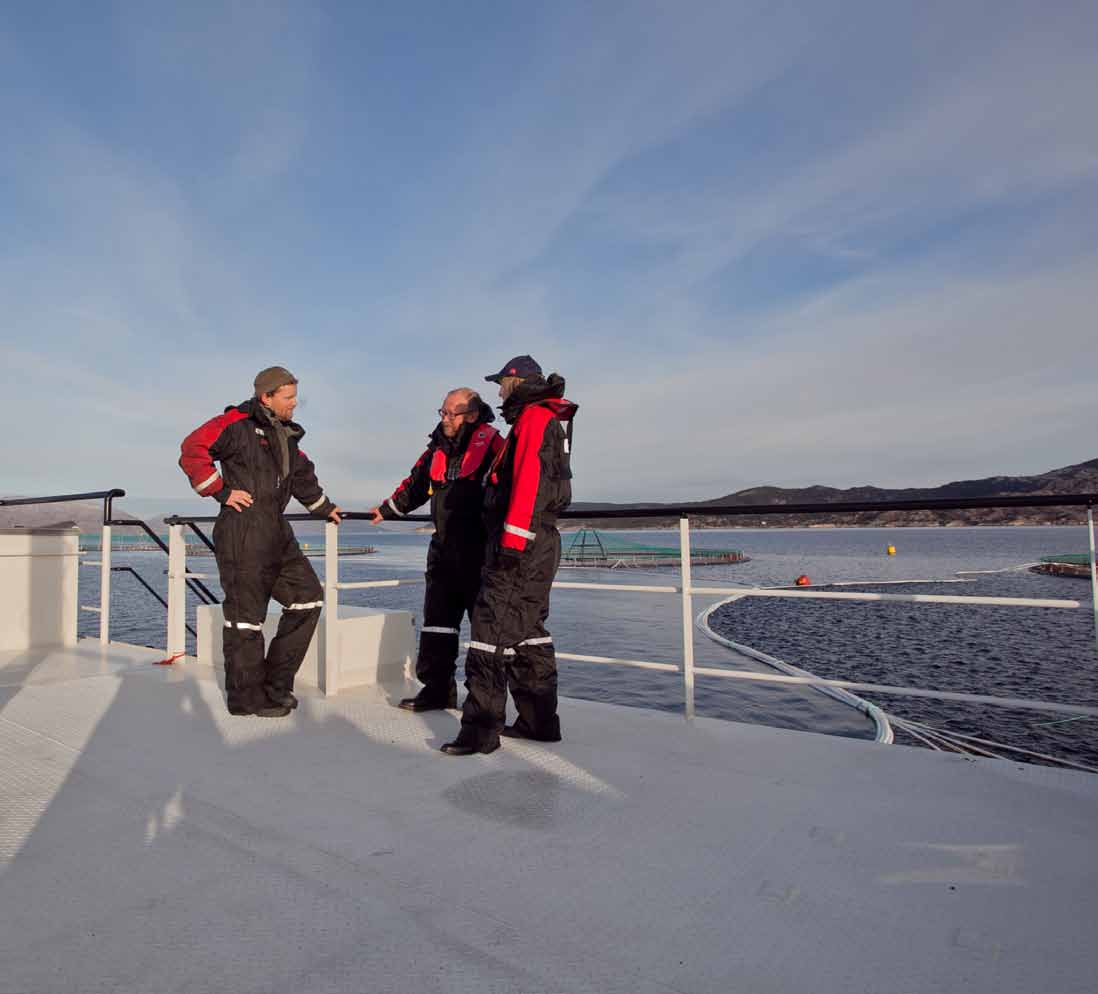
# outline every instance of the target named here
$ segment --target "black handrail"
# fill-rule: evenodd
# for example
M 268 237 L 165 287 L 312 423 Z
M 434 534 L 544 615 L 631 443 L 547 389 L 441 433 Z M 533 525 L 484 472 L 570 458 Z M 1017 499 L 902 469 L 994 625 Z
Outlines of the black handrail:
M 113 526 L 123 526 L 140 527 L 146 534 L 165 554 L 169 554 L 169 548 L 162 540 L 150 527 L 146 522 L 140 519 L 107 520 L 105 524 Z M 199 580 L 188 578 L 186 584 L 204 604 L 215 604 L 219 603 L 215 595 Z
M 143 587 L 163 605 L 165 609 L 168 609 L 168 604 L 134 568 L 129 566 L 111 566 L 111 572 L 127 572 L 133 575 Z M 197 637 L 196 632 L 185 621 L 185 626 L 188 632 L 193 636 Z
M 1027 496 L 994 496 L 971 498 L 924 499 L 883 501 L 845 501 L 792 504 L 753 504 L 731 505 L 694 504 L 678 505 L 650 505 L 638 508 L 626 508 L 569 510 L 561 514 L 560 518 L 579 519 L 646 517 L 659 517 L 783 515 L 818 513 L 886 512 L 893 511 L 985 509 L 1021 507 L 1098 506 L 1098 494 L 1043 494 Z
M 189 523 L 189 527 L 194 534 L 204 543 L 211 552 L 216 553 L 215 547 L 211 539 L 194 523 Z
M 147 523 L 139 519 L 116 519 L 105 522 L 106 525 L 113 526 L 128 526 L 141 528 L 146 534 L 165 554 L 169 553 L 168 547 L 163 541 L 150 527 Z
M 126 496 L 126 490 L 115 488 L 110 490 L 75 494 L 56 495 L 31 498 L 0 498 L 0 506 L 23 506 L 50 503 L 72 502 L 85 500 L 100 499 L 104 500 L 103 523 L 109 525 L 112 512 L 112 499 Z
M 73 502 L 94 499 L 104 499 L 103 526 L 113 526 L 140 527 L 155 544 L 167 555 L 169 549 L 142 519 L 113 519 L 112 499 L 126 497 L 126 491 L 117 487 L 105 491 L 99 491 L 76 494 L 55 495 L 30 498 L 0 498 L 0 506 L 26 506 L 49 503 Z M 188 579 L 188 585 L 200 600 L 208 604 L 218 604 L 217 599 L 205 585 L 198 581 Z
M 185 515 L 174 515 L 163 518 L 165 525 L 187 525 L 207 523 L 213 523 L 218 520 L 218 516 Z M 317 523 L 323 523 L 325 519 L 319 518 L 315 515 L 306 513 L 294 513 L 281 515 L 288 521 L 311 521 Z M 341 517 L 350 520 L 372 520 L 372 515 L 365 512 L 341 512 Z M 402 521 L 432 521 L 431 515 L 423 514 L 410 514 L 398 519 Z
M 113 515 L 113 499 L 127 496 L 126 491 L 118 487 L 111 490 L 27 498 L 0 498 L 0 507 L 21 506 L 28 506 L 51 503 L 61 503 L 100 499 L 104 501 L 102 521 L 104 526 L 130 526 L 141 527 L 152 540 L 167 554 L 168 548 L 143 520 L 137 519 L 114 520 Z M 208 604 L 218 603 L 216 598 L 200 581 L 188 579 L 187 583 L 199 599 Z M 167 603 L 131 566 L 110 567 L 112 572 L 129 572 L 167 609 Z M 185 623 L 186 628 L 193 636 L 197 633 Z
M 984 497 L 881 501 L 846 501 L 788 504 L 672 504 L 635 507 L 592 508 L 564 511 L 558 517 L 562 519 L 585 520 L 672 517 L 725 516 L 765 516 L 819 513 L 830 514 L 857 512 L 871 512 L 1075 506 L 1088 508 L 1098 506 L 1098 493 L 1081 494 L 1046 494 L 1023 496 L 990 496 Z M 217 521 L 217 516 L 174 515 L 164 519 L 167 525 L 192 524 Z M 345 520 L 371 520 L 373 515 L 363 512 L 341 512 Z M 428 514 L 411 514 L 398 519 L 402 521 L 424 522 L 432 520 Z M 308 514 L 287 514 L 286 518 L 291 521 L 319 521 L 316 516 Z

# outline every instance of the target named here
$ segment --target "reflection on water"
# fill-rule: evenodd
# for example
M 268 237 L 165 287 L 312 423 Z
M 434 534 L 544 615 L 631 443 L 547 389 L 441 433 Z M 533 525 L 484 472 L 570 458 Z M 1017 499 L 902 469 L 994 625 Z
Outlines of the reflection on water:
M 963 585 L 920 586 L 917 592 L 1076 599 L 1086 602 L 1083 610 L 1072 610 L 747 599 L 716 612 L 711 623 L 722 634 L 824 676 L 1098 705 L 1098 665 L 1088 583 L 1021 572 L 976 576 Z M 696 584 L 787 585 L 804 572 L 814 583 L 954 579 L 957 571 L 1002 569 L 1057 552 L 1087 550 L 1085 528 L 802 529 L 693 531 L 696 547 L 744 549 L 751 562 L 694 568 Z M 559 590 L 553 592 L 550 628 L 561 651 L 678 663 L 681 655 L 681 608 L 678 596 Z M 875 701 L 898 714 L 967 733 L 1098 764 L 1094 719 L 1048 725 L 1058 716 L 936 701 L 881 698 Z M 699 714 L 871 738 L 873 723 L 856 712 L 811 690 L 698 678 L 697 705 Z M 682 708 L 681 677 L 617 667 L 561 662 L 562 694 L 676 712 Z M 376 555 L 341 559 L 341 580 L 361 580 L 421 574 L 428 536 L 352 524 L 341 529 L 342 544 L 376 546 Z M 112 638 L 141 644 L 164 645 L 164 610 L 129 577 L 116 573 L 112 601 Z M 562 569 L 561 578 L 614 583 L 665 583 L 677 576 L 674 569 L 610 570 Z M 412 610 L 419 619 L 423 587 L 345 592 L 344 603 Z M 133 565 L 159 592 L 166 590 L 166 558 L 160 553 L 117 553 L 115 565 Z M 697 665 L 762 668 L 699 636 L 695 641 Z M 97 603 L 98 571 L 89 567 L 82 572 L 81 603 Z M 675 545 L 678 533 L 626 532 L 625 536 Z M 82 614 L 81 634 L 96 634 L 98 617 Z M 215 572 L 212 559 L 194 559 L 192 569 Z M 319 548 L 323 537 L 314 530 L 301 539 Z M 884 555 L 888 544 L 896 545 L 897 556 Z M 318 573 L 323 574 L 323 559 L 313 559 Z M 886 592 L 905 592 L 915 588 L 889 587 Z M 695 611 L 709 603 L 698 597 Z

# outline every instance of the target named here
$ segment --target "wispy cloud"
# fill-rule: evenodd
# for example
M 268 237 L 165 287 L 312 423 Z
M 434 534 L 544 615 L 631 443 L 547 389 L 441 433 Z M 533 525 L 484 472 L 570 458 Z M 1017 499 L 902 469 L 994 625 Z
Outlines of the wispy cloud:
M 1089 104 L 1098 76 L 1089 46 L 1098 18 L 1088 5 L 1057 4 L 1040 12 L 975 3 L 896 11 L 876 6 L 743 4 L 522 7 L 487 14 L 303 5 L 117 5 L 113 18 L 77 23 L 49 37 L 27 16 L 0 30 L 0 110 L 5 121 L 0 196 L 7 234 L 0 250 L 5 395 L 10 409 L 54 412 L 49 426 L 19 439 L 8 490 L 85 488 L 105 465 L 135 494 L 185 494 L 174 451 L 183 432 L 245 395 L 256 368 L 280 361 L 301 376 L 309 449 L 343 503 L 368 502 L 388 491 L 415 457 L 446 388 L 478 378 L 518 351 L 565 373 L 581 411 L 575 447 L 578 497 L 709 497 L 757 483 L 914 484 L 985 473 L 1035 471 L 1093 456 L 1083 419 L 1097 380 L 1087 356 L 1090 292 L 1098 272 L 1098 133 Z

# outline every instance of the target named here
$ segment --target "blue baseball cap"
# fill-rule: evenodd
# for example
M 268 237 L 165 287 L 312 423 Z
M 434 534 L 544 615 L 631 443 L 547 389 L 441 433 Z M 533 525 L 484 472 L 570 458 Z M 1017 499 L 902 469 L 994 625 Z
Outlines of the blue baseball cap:
M 524 379 L 531 376 L 542 376 L 542 368 L 529 354 L 513 357 L 498 373 L 486 376 L 485 380 L 499 383 L 505 376 L 516 376 Z

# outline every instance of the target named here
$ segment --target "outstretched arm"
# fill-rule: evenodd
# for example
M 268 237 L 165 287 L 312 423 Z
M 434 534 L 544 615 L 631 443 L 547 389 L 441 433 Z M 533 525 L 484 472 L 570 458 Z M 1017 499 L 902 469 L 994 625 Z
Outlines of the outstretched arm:
M 341 521 L 341 509 L 325 495 L 317 479 L 314 465 L 302 450 L 298 449 L 291 484 L 291 493 L 310 513 L 319 518 L 329 518 L 337 524 Z
M 421 455 L 412 468 L 408 476 L 397 487 L 389 498 L 373 510 L 377 516 L 374 520 L 375 524 L 382 520 L 392 520 L 410 513 L 427 501 L 431 493 L 430 466 L 432 451 L 429 447 Z

